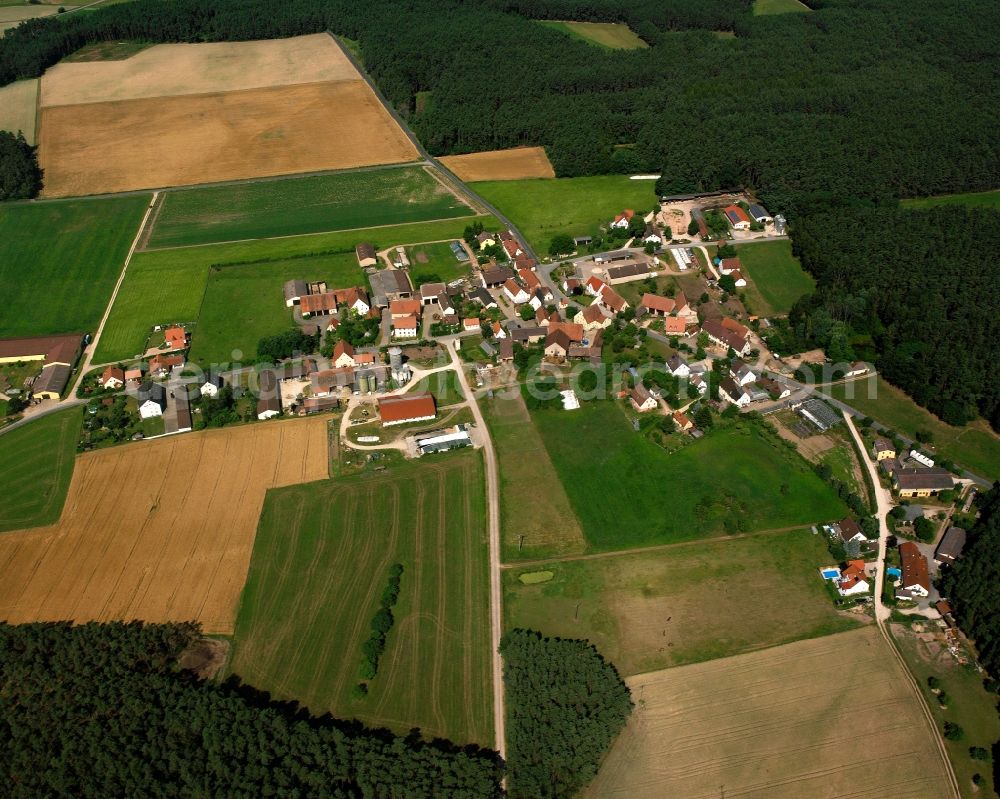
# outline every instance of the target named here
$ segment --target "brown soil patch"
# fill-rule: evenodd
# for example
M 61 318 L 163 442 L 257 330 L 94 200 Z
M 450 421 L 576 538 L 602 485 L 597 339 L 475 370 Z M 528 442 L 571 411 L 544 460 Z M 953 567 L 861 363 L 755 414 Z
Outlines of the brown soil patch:
M 526 147 L 512 149 L 443 157 L 438 160 L 463 181 L 512 180 L 531 178 L 555 178 L 555 173 L 542 147 Z
M 45 173 L 45 196 L 66 196 L 125 191 L 413 161 L 418 155 L 407 137 L 385 110 L 365 82 L 359 80 L 280 87 L 214 94 L 42 108 L 39 158 Z
M 42 79 L 41 106 L 53 106 L 113 102 L 145 98 L 206 94 L 309 83 L 359 80 L 360 76 L 334 41 L 325 33 L 285 39 L 263 41 L 156 45 L 124 60 L 111 62 L 63 62 L 49 69 Z
M 218 673 L 227 661 L 231 647 L 229 640 L 201 638 L 197 640 L 182 652 L 178 660 L 178 664 L 181 668 L 192 672 L 202 679 L 213 679 Z
M 668 796 L 698 797 L 737 796 L 746 799 L 842 798 L 867 799 L 900 794 L 916 799 L 936 799 L 951 795 L 943 762 L 907 679 L 876 629 L 868 628 L 749 654 L 637 676 L 628 680 L 636 706 L 632 719 L 614 745 L 599 774 L 583 796 L 640 799 Z
M 818 433 L 807 437 L 800 437 L 789 427 L 787 419 L 783 418 L 783 411 L 769 416 L 769 420 L 780 437 L 794 444 L 801 455 L 811 462 L 815 463 L 819 462 L 821 455 L 834 447 L 836 443 L 832 436 Z
M 60 620 L 97 621 L 141 619 L 152 622 L 197 620 L 207 633 L 232 634 L 239 597 L 246 578 L 258 520 L 266 489 L 325 478 L 328 474 L 326 422 L 322 418 L 250 425 L 229 430 L 208 431 L 118 447 L 79 456 L 60 522 L 48 527 L 0 535 L 0 618 L 13 623 Z

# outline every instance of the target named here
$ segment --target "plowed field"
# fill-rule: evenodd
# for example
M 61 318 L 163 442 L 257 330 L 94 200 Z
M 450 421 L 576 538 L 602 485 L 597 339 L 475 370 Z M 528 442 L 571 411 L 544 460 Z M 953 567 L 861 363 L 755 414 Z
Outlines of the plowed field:
M 324 478 L 328 475 L 326 421 L 317 419 L 305 421 L 271 422 L 126 445 L 78 457 L 62 517 L 52 526 L 0 535 L 0 618 L 15 623 L 44 620 L 104 621 L 138 619 L 155 622 L 199 620 L 208 633 L 232 633 L 238 601 L 248 570 L 258 520 L 266 489 Z
M 533 178 L 554 178 L 555 174 L 543 147 L 525 147 L 511 149 L 442 157 L 440 161 L 464 181 L 510 180 Z

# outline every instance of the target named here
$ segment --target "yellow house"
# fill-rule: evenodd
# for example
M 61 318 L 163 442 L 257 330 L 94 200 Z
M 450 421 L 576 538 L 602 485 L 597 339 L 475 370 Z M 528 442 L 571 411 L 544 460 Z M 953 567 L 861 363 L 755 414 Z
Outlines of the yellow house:
M 882 438 L 878 438 L 874 443 L 873 448 L 873 452 L 877 461 L 881 461 L 895 458 L 897 454 L 894 445 L 888 439 Z
M 924 498 L 937 495 L 941 491 L 952 489 L 954 484 L 951 474 L 943 468 L 908 467 L 897 469 L 894 474 L 894 487 L 901 498 Z

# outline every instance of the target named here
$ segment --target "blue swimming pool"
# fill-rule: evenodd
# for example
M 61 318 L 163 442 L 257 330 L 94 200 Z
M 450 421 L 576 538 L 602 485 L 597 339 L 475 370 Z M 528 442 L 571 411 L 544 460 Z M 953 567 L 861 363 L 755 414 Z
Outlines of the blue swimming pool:
M 831 568 L 821 570 L 821 573 L 824 579 L 830 580 L 838 578 L 840 575 L 839 569 Z
M 887 575 L 898 579 L 901 575 L 901 570 L 895 567 L 891 567 L 886 570 Z

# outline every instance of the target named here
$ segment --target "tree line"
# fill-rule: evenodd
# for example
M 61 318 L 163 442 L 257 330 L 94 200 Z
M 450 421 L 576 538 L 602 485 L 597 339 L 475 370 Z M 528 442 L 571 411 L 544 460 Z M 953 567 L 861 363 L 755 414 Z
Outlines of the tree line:
M 220 684 L 202 681 L 176 666 L 178 655 L 200 635 L 194 624 L 145 624 L 137 622 L 75 625 L 66 623 L 0 624 L 0 776 L 2 795 L 14 799 L 64 796 L 85 797 L 267 796 L 382 797 L 500 797 L 502 764 L 494 751 L 439 740 L 426 741 L 416 732 L 404 737 L 326 716 L 314 717 L 293 703 L 280 703 L 232 678 Z

